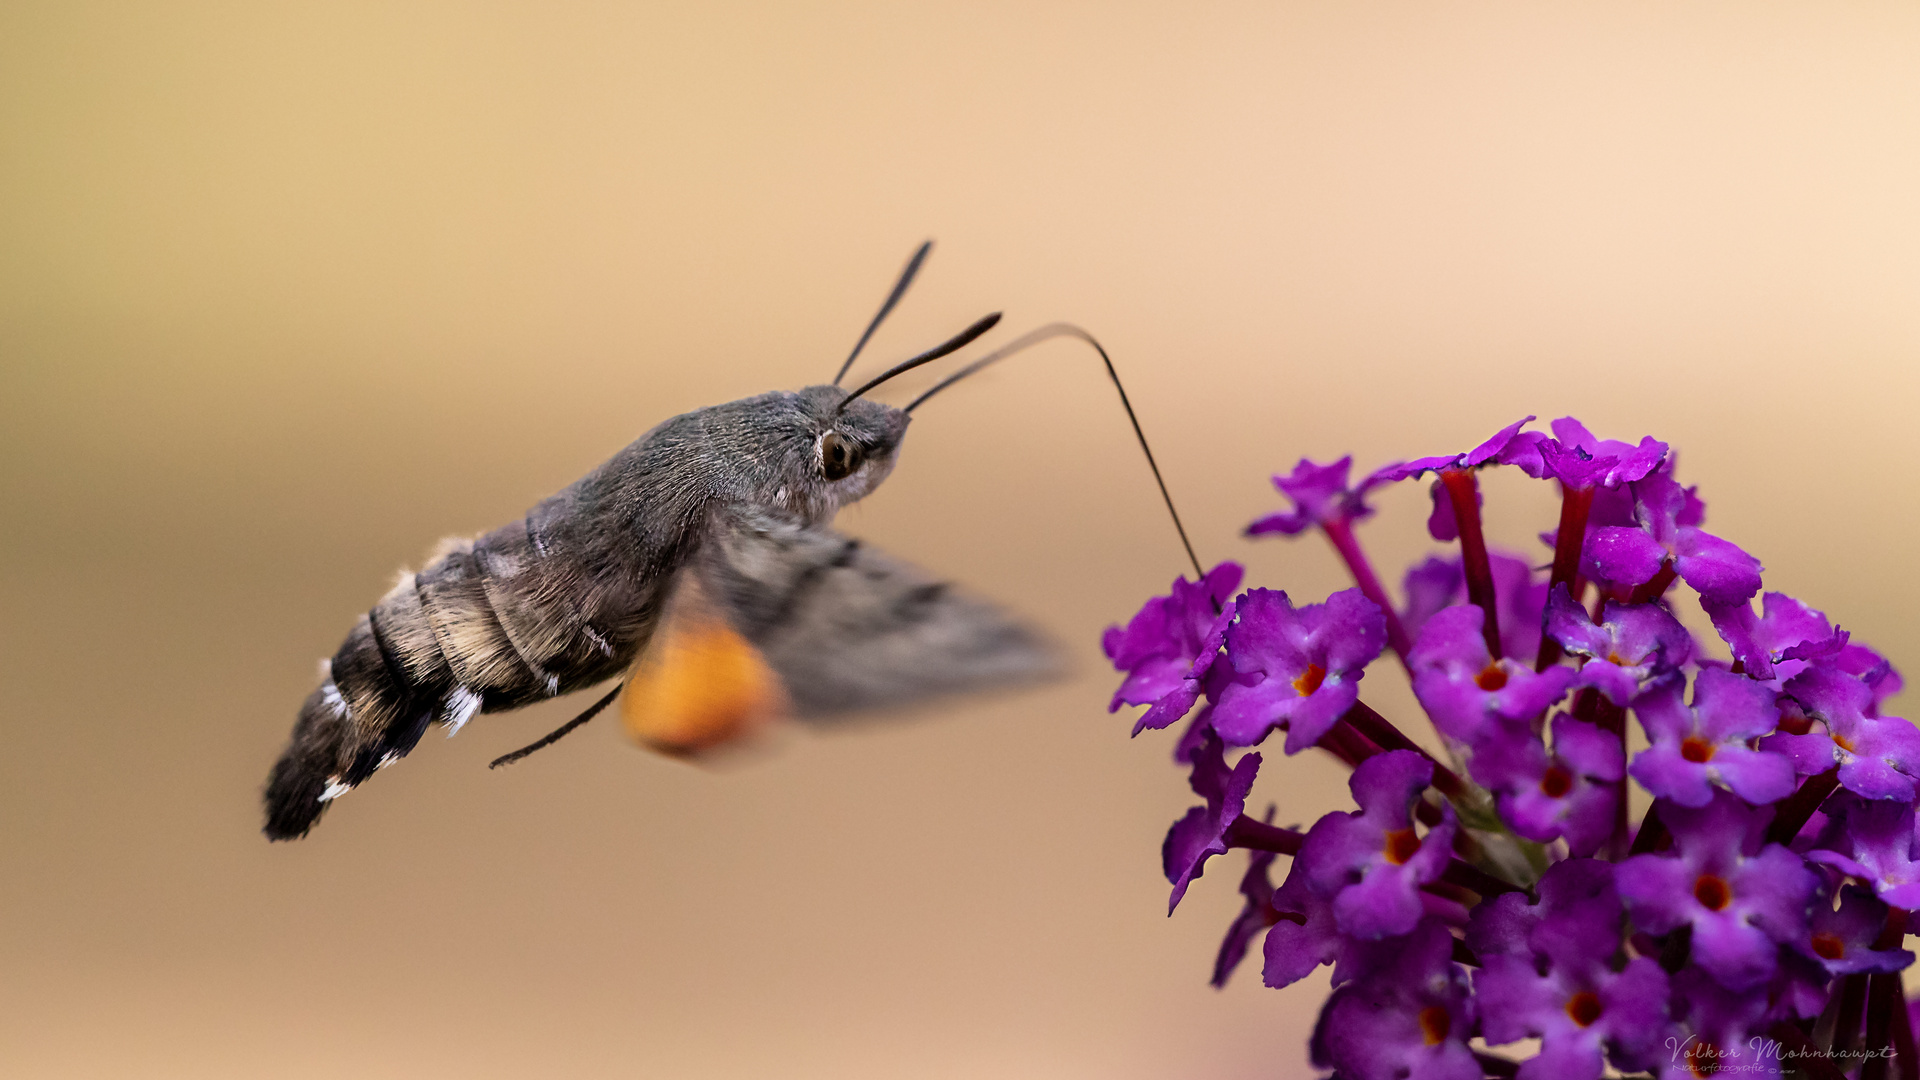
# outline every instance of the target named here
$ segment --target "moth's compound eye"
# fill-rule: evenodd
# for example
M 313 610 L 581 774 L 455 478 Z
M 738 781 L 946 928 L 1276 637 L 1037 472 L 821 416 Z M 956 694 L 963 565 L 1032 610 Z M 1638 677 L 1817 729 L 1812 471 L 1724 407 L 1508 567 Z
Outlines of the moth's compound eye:
M 829 431 L 821 436 L 820 449 L 822 475 L 829 480 L 838 480 L 848 475 L 860 465 L 861 453 L 857 445 L 837 432 Z

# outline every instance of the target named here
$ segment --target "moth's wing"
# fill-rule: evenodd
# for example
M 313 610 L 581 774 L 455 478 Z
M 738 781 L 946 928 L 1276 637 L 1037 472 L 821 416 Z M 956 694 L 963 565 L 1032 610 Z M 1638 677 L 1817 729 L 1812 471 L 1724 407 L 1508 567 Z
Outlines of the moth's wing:
M 669 754 L 695 754 L 742 738 L 791 709 L 781 678 L 758 648 L 734 627 L 729 611 L 714 598 L 698 566 L 689 566 L 678 573 L 659 623 L 632 665 L 619 697 L 620 716 L 629 735 L 644 746 Z
M 686 572 L 696 575 L 704 598 L 724 610 L 731 625 L 778 677 L 788 708 L 800 719 L 821 719 L 906 705 L 938 696 L 1029 684 L 1060 674 L 1058 653 L 1045 638 L 995 607 L 852 538 L 759 510 L 729 509 L 714 515 L 703 544 Z

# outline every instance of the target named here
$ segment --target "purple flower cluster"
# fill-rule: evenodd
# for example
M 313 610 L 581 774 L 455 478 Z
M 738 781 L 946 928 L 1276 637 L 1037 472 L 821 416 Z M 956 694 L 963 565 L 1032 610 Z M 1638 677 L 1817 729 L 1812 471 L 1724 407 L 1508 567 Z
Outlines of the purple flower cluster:
M 1305 460 L 1275 484 L 1293 507 L 1252 523 L 1250 535 L 1323 533 L 1350 569 L 1356 586 L 1307 605 L 1268 588 L 1237 591 L 1243 571 L 1229 562 L 1148 602 L 1126 627 L 1107 630 L 1104 651 L 1126 677 L 1111 704 L 1145 706 L 1134 733 L 1187 721 L 1174 750 L 1202 801 L 1171 827 L 1162 849 L 1172 910 L 1212 857 L 1249 851 L 1242 903 L 1214 965 L 1216 986 L 1259 946 L 1266 986 L 1283 987 L 1331 966 L 1331 987 L 1309 1045 L 1314 1066 L 1346 1080 L 1507 1077 L 1529 1080 L 1593 1080 L 1612 1070 L 1677 1078 L 1717 1072 L 1920 1077 L 1912 1023 L 1900 984 L 1909 911 L 1920 907 L 1920 729 L 1881 708 L 1903 684 L 1888 662 L 1799 600 L 1763 589 L 1760 562 L 1704 527 L 1705 504 L 1677 479 L 1666 443 L 1602 440 L 1568 417 L 1537 433 L 1516 422 L 1471 451 L 1385 466 L 1350 487 L 1351 457 L 1325 467 Z M 1280 731 L 1285 756 L 1317 746 L 1349 767 L 1353 810 L 1333 810 L 1302 831 L 1246 814 L 1268 736 Z M 1379 490 L 1431 473 L 1431 537 L 1458 547 L 1410 568 L 1397 606 L 1370 566 L 1355 532 Z M 1543 565 L 1487 547 L 1477 472 L 1499 466 L 1558 485 L 1562 509 Z M 1367 666 L 1393 652 L 1434 732 L 1431 752 L 1361 700 Z M 1696 595 L 1704 641 L 1683 626 L 1682 584 Z M 1637 823 L 1629 813 L 1630 779 L 1652 798 Z M 1630 753 L 1629 718 L 1643 731 L 1646 745 Z M 1530 1058 L 1499 1048 L 1536 1039 Z M 1271 877 L 1281 855 L 1291 859 L 1277 888 Z

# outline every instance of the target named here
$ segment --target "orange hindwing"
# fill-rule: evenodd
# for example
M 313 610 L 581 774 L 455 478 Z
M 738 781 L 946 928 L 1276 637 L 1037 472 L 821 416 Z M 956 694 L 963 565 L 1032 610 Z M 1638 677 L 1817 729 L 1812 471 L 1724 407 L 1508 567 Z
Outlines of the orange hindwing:
M 710 601 L 695 574 L 685 573 L 655 634 L 632 668 L 619 702 L 623 723 L 629 735 L 644 746 L 672 755 L 692 755 L 741 739 L 788 712 L 788 699 L 780 679 L 758 649 L 733 628 L 722 610 Z

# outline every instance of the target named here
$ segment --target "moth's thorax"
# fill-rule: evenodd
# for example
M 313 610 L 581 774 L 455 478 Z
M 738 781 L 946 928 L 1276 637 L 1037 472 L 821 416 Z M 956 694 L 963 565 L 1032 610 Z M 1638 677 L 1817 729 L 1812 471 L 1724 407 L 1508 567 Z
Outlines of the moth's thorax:
M 744 502 L 792 514 L 811 524 L 829 523 L 840 508 L 868 495 L 891 472 L 909 418 L 904 412 L 864 398 L 846 401 L 843 389 L 818 385 L 799 392 L 774 392 L 700 411 L 703 456 L 713 468 L 707 478 L 712 496 L 727 501 Z

